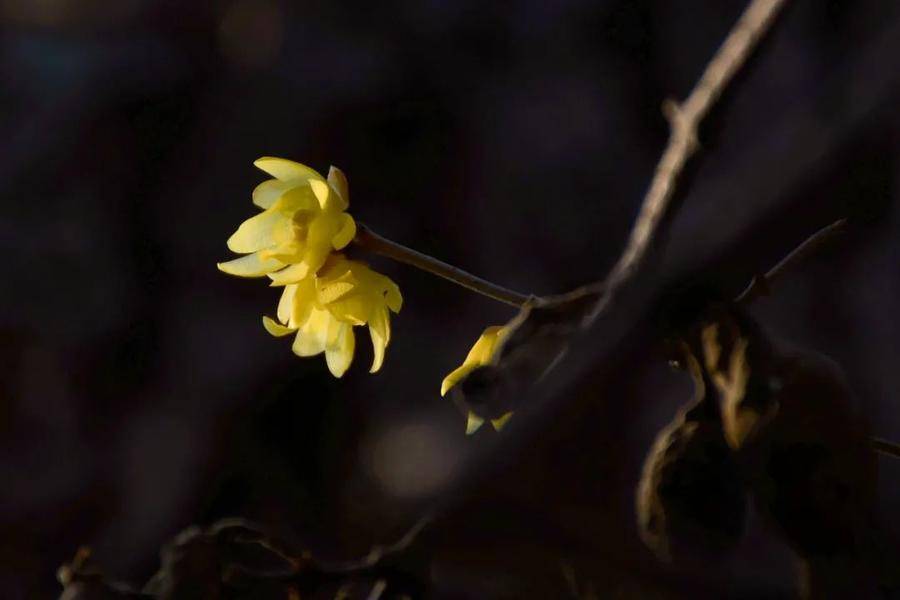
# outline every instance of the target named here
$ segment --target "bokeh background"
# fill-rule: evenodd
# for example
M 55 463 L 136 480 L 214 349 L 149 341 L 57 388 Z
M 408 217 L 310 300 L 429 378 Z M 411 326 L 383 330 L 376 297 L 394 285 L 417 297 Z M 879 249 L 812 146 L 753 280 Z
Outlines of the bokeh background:
M 251 165 L 262 154 L 293 158 L 322 170 L 335 163 L 349 175 L 353 215 L 384 235 L 512 288 L 537 294 L 562 291 L 603 275 L 620 250 L 668 133 L 659 108 L 664 97 L 684 97 L 744 6 L 743 0 L 572 0 L 335 2 L 331 1 L 1 0 L 0 7 L 0 479 L 0 595 L 5 598 L 50 598 L 59 593 L 54 570 L 85 543 L 113 576 L 140 583 L 157 568 L 159 546 L 186 526 L 235 515 L 254 518 L 328 557 L 351 557 L 399 537 L 421 514 L 441 508 L 422 550 L 436 594 L 448 597 L 567 597 L 566 569 L 604 596 L 788 596 L 794 564 L 790 552 L 755 520 L 736 558 L 717 566 L 676 571 L 658 565 L 636 538 L 632 503 L 641 461 L 656 432 L 691 395 L 687 379 L 667 369 L 647 331 L 632 336 L 616 363 L 567 382 L 553 409 L 524 414 L 499 436 L 487 429 L 466 438 L 462 414 L 438 394 L 441 377 L 459 363 L 483 327 L 510 319 L 510 309 L 401 265 L 371 260 L 403 289 L 405 300 L 382 373 L 368 375 L 371 350 L 360 332 L 357 359 L 341 382 L 331 378 L 322 359 L 301 360 L 262 330 L 259 316 L 273 313 L 278 293 L 261 282 L 229 278 L 214 269 L 228 254 L 224 240 L 253 210 L 249 192 L 265 176 Z M 900 110 L 900 5 L 886 0 L 795 0 L 703 132 L 703 154 L 690 177 L 660 268 L 670 279 L 699 272 L 735 291 L 818 227 L 847 214 L 855 225 L 840 243 L 821 252 L 752 309 L 774 334 L 839 360 L 878 436 L 900 440 Z M 885 529 L 900 530 L 900 464 L 882 459 L 880 498 Z

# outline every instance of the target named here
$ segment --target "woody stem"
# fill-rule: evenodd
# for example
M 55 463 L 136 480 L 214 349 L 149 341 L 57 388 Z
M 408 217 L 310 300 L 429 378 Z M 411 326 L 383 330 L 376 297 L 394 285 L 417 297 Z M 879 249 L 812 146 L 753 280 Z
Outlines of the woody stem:
M 870 443 L 873 449 L 878 453 L 900 459 L 900 444 L 879 438 L 871 437 L 870 439 Z
M 475 292 L 501 302 L 517 307 L 523 306 L 531 296 L 516 292 L 490 282 L 429 256 L 385 238 L 376 233 L 362 223 L 357 223 L 357 231 L 354 241 L 356 245 L 365 250 L 423 270 L 448 280 Z

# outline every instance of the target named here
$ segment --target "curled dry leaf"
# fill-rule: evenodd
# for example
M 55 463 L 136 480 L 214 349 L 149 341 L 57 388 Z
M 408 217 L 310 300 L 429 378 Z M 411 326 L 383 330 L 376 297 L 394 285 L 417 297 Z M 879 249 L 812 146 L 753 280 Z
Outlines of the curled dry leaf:
M 884 568 L 883 551 L 877 550 L 880 533 L 874 525 L 874 507 L 877 472 L 876 457 L 869 444 L 868 425 L 854 409 L 852 394 L 839 367 L 831 360 L 814 352 L 783 349 L 769 339 L 761 327 L 738 306 L 720 303 L 708 308 L 689 334 L 685 334 L 686 344 L 702 365 L 704 384 L 711 388 L 720 405 L 723 432 L 760 513 L 805 561 L 800 580 L 806 597 L 821 597 L 822 590 L 866 593 L 878 584 L 896 588 L 896 566 Z
M 876 476 L 875 456 L 869 447 L 866 424 L 853 410 L 852 396 L 839 367 L 830 360 L 811 352 L 779 352 L 753 320 L 735 308 L 727 311 L 720 308 L 700 329 L 700 348 L 709 380 L 713 383 L 720 399 L 725 437 L 737 453 L 762 512 L 776 523 L 790 543 L 804 556 L 860 549 L 872 513 Z
M 637 493 L 636 511 L 641 538 L 662 560 L 673 561 L 696 557 L 708 560 L 724 556 L 737 545 L 742 536 L 746 518 L 747 494 L 734 456 L 724 437 L 715 393 L 706 384 L 699 364 L 689 353 L 683 359 L 695 381 L 695 398 L 689 407 L 679 412 L 669 425 L 660 431 L 645 461 Z

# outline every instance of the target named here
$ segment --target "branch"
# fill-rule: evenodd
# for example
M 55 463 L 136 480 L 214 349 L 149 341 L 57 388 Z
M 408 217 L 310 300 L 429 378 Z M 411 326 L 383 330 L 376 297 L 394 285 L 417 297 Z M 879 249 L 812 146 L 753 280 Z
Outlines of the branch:
M 686 100 L 681 104 L 669 98 L 663 104 L 663 112 L 671 126 L 667 145 L 659 161 L 624 250 L 606 278 L 559 295 L 533 299 L 535 307 L 571 313 L 581 330 L 590 326 L 599 315 L 607 310 L 614 297 L 630 283 L 641 268 L 660 233 L 661 225 L 671 206 L 671 201 L 679 178 L 689 160 L 698 151 L 697 131 L 703 120 L 748 58 L 759 41 L 768 31 L 786 0 L 752 0 L 707 66 Z M 517 320 L 520 325 L 528 315 L 520 315 Z
M 759 40 L 768 30 L 786 0 L 753 0 L 739 19 L 707 67 L 687 99 L 681 105 L 671 99 L 664 101 L 663 110 L 669 122 L 670 134 L 668 144 L 659 162 L 624 251 L 605 282 L 606 291 L 614 290 L 633 277 L 644 261 L 667 211 L 679 177 L 688 161 L 698 150 L 697 133 L 699 125 L 745 62 Z
M 900 459 L 900 444 L 879 438 L 875 437 L 870 437 L 870 443 L 874 451 L 884 455 L 894 457 L 892 458 Z
M 385 238 L 379 235 L 362 223 L 357 223 L 357 231 L 354 241 L 356 245 L 365 250 L 409 265 L 434 274 L 483 295 L 518 308 L 522 306 L 529 300 L 530 296 L 513 291 L 480 278 L 467 272 L 429 256 Z
M 501 349 L 496 367 L 501 371 L 546 374 L 547 369 L 536 369 L 535 364 L 555 365 L 566 350 L 573 335 L 590 327 L 598 317 L 610 311 L 615 297 L 633 282 L 659 234 L 678 180 L 687 162 L 697 151 L 697 131 L 698 127 L 761 38 L 769 29 L 785 0 L 752 0 L 710 62 L 686 100 L 680 104 L 670 99 L 663 104 L 671 129 L 668 143 L 660 159 L 623 253 L 606 278 L 556 296 L 532 298 L 508 325 L 512 332 Z M 515 375 L 524 384 L 527 378 Z
M 354 242 L 363 249 L 427 271 L 488 297 L 530 311 L 531 307 L 555 307 L 572 305 L 574 318 L 584 326 L 589 325 L 606 306 L 615 294 L 631 280 L 644 262 L 659 232 L 660 225 L 669 209 L 678 179 L 688 161 L 698 150 L 697 131 L 702 121 L 747 59 L 761 37 L 766 33 L 786 0 L 753 0 L 741 16 L 706 68 L 687 99 L 680 104 L 669 98 L 663 104 L 663 111 L 670 125 L 669 141 L 660 159 L 623 253 L 607 277 L 563 294 L 540 298 L 519 293 L 487 281 L 448 264 L 380 236 L 364 225 L 359 223 Z M 587 318 L 583 320 L 584 310 L 594 298 L 598 299 L 587 313 Z M 528 314 L 515 318 L 513 323 L 520 324 Z
M 767 295 L 772 284 L 793 267 L 845 231 L 846 219 L 841 219 L 821 229 L 808 238 L 780 261 L 764 275 L 755 277 L 745 289 L 734 299 L 734 303 L 747 303 L 763 295 Z

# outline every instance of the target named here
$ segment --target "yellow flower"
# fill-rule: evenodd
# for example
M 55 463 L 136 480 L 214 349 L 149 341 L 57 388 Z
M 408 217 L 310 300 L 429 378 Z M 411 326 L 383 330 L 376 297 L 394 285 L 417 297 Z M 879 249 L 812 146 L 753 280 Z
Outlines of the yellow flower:
M 444 378 L 441 388 L 441 395 L 443 396 L 458 383 L 463 380 L 475 369 L 491 364 L 497 351 L 502 345 L 509 331 L 503 326 L 492 326 L 486 328 L 469 352 L 462 365 L 453 371 Z M 471 434 L 478 430 L 485 420 L 470 410 L 468 413 L 466 434 Z M 511 411 L 499 417 L 490 421 L 495 430 L 500 430 L 512 415 Z
M 373 271 L 363 263 L 349 260 L 340 254 L 333 254 L 317 274 L 285 286 L 277 310 L 278 321 L 263 316 L 263 325 L 271 335 L 282 336 L 297 332 L 292 349 L 299 356 L 313 356 L 324 352 L 329 369 L 334 376 L 341 377 L 351 364 L 355 348 L 354 327 L 368 324 L 374 350 L 374 359 L 370 370 L 373 374 L 382 367 L 385 349 L 391 337 L 389 311 L 399 312 L 403 300 L 398 287 L 387 277 Z
M 221 270 L 230 274 L 247 277 L 269 276 L 275 285 L 295 283 L 319 270 L 333 250 L 340 250 L 352 241 L 357 229 L 353 218 L 345 212 L 349 203 L 348 185 L 344 173 L 332 166 L 326 179 L 314 170 L 301 164 L 281 158 L 262 157 L 254 162 L 256 166 L 274 177 L 258 185 L 253 193 L 253 203 L 264 211 L 243 222 L 227 242 L 229 249 L 246 256 L 216 265 Z

